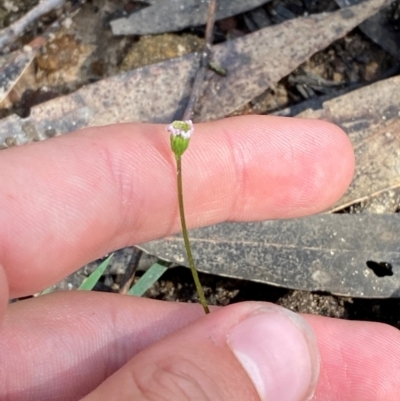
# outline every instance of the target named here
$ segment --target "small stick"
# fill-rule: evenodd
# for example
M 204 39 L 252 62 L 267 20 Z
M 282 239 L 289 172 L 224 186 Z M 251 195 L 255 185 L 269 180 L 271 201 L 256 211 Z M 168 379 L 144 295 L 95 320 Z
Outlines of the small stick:
M 205 75 L 208 64 L 211 57 L 211 49 L 213 37 L 213 31 L 215 20 L 215 16 L 217 4 L 217 0 L 210 0 L 208 10 L 208 14 L 205 35 L 205 45 L 203 51 L 201 55 L 200 65 L 195 77 L 190 96 L 188 103 L 185 110 L 183 114 L 182 120 L 190 120 L 192 115 L 195 104 L 200 94 L 200 89 L 204 80 Z
M 143 252 L 139 249 L 135 247 L 133 249 L 133 253 L 128 264 L 128 266 L 125 272 L 124 276 L 121 281 L 122 286 L 121 284 L 119 291 L 120 294 L 127 294 L 127 293 L 131 287 L 134 280 L 137 269 Z
M 18 20 L 8 27 L 0 31 L 0 49 L 4 48 L 23 33 L 28 26 L 44 15 L 55 9 L 59 8 L 64 5 L 66 0 L 40 0 L 38 4 L 26 14 Z

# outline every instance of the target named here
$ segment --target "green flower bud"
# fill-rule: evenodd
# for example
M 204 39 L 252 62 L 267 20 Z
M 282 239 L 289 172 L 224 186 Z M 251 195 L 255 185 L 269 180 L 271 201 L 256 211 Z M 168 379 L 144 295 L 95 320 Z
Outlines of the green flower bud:
M 168 132 L 170 132 L 170 136 L 171 148 L 177 158 L 181 157 L 188 147 L 189 145 L 190 138 L 194 130 L 193 124 L 191 120 L 181 121 L 178 120 L 171 123 L 167 128 Z

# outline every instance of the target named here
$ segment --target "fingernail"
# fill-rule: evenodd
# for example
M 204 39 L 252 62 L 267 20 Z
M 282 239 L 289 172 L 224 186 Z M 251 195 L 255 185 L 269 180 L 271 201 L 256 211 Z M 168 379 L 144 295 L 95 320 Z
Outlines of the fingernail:
M 262 401 L 278 400 L 283 401 L 302 401 L 309 400 L 313 395 L 318 378 L 319 370 L 319 354 L 316 339 L 311 328 L 303 318 L 292 312 L 280 307 L 271 305 L 263 307 L 257 310 L 233 328 L 228 336 L 227 342 L 233 353 L 246 372 L 256 389 Z

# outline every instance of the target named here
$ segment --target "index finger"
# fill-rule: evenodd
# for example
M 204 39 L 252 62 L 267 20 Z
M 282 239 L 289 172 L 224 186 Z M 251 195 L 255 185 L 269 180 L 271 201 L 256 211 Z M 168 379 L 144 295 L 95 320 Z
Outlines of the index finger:
M 176 168 L 165 127 L 159 125 L 125 124 L 88 129 L 44 142 L 2 151 L 0 155 L 0 169 L 3 173 L 3 182 L 0 191 L 0 263 L 7 273 L 11 296 L 21 296 L 43 288 L 65 276 L 77 268 L 115 249 L 161 237 L 179 230 L 179 220 L 176 187 Z M 345 134 L 337 127 L 322 121 L 260 116 L 246 116 L 197 125 L 188 150 L 183 157 L 184 193 L 187 218 L 190 227 L 210 225 L 223 221 L 240 221 L 297 217 L 322 211 L 337 200 L 347 188 L 353 174 L 354 158 L 350 142 Z

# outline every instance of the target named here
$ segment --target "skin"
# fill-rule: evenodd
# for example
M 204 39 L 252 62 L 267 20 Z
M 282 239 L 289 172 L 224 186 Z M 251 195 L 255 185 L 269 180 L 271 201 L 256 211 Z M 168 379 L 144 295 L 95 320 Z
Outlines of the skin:
M 216 344 L 223 337 L 224 329 L 257 306 L 250 302 L 215 310 L 205 318 L 199 305 L 170 303 L 110 294 L 74 292 L 52 294 L 7 306 L 7 299 L 26 295 L 45 288 L 85 264 L 115 249 L 161 237 L 179 231 L 174 157 L 169 148 L 169 139 L 164 126 L 127 124 L 88 129 L 43 142 L 2 151 L 0 155 L 2 178 L 0 194 L 0 314 L 3 318 L 0 334 L 0 400 L 77 400 L 93 391 L 87 400 L 162 400 L 164 393 L 149 393 L 143 378 L 149 373 L 145 361 L 173 360 L 182 365 L 182 347 L 191 359 L 185 369 L 198 369 L 199 384 L 217 400 L 258 399 L 254 387 L 225 344 L 215 352 L 202 339 L 214 327 Z M 348 138 L 339 128 L 326 122 L 261 116 L 249 116 L 196 125 L 190 146 L 183 159 L 185 202 L 188 224 L 191 228 L 226 221 L 242 221 L 289 218 L 313 214 L 325 210 L 341 196 L 351 181 L 354 168 L 354 155 Z M 314 316 L 304 316 L 316 334 L 321 360 L 321 371 L 313 401 L 397 401 L 400 388 L 400 336 L 396 329 L 383 324 L 345 321 Z M 215 383 L 219 383 L 217 395 L 213 394 Z

